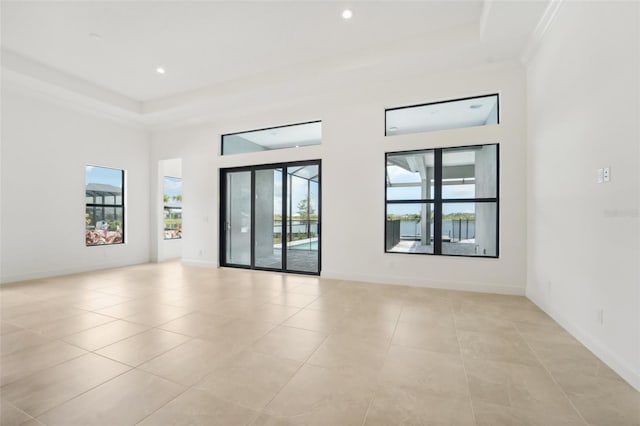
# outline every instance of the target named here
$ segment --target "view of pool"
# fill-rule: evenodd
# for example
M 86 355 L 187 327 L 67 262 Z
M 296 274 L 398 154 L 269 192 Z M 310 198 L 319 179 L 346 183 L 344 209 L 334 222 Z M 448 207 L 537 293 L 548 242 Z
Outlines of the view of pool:
M 318 250 L 318 241 L 316 240 L 311 240 L 313 241 L 308 241 L 301 243 L 296 244 L 296 242 L 293 242 L 293 244 L 288 246 L 288 249 L 293 250 Z

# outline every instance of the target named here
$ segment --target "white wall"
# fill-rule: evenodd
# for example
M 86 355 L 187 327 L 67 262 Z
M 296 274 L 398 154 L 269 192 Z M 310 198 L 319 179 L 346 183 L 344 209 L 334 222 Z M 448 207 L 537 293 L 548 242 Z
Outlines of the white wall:
M 525 123 L 524 70 L 517 64 L 492 64 L 445 73 L 403 78 L 388 73 L 383 79 L 335 83 L 342 89 L 334 92 L 324 90 L 315 102 L 309 88 L 298 104 L 288 108 L 278 108 L 287 98 L 285 87 L 281 94 L 273 93 L 271 99 L 253 100 L 252 107 L 265 103 L 262 114 L 247 115 L 238 111 L 238 119 L 157 131 L 153 135 L 152 160 L 175 157 L 183 157 L 184 183 L 184 219 L 183 260 L 190 262 L 218 266 L 218 250 L 219 168 L 310 159 L 322 159 L 322 212 L 323 216 L 322 275 L 326 277 L 523 294 L 525 286 L 525 236 L 526 232 L 525 161 Z M 482 259 L 407 255 L 384 253 L 384 152 L 391 151 L 500 142 L 501 172 L 500 259 Z M 389 137 L 384 137 L 384 108 L 491 93 L 501 93 L 501 125 Z M 317 146 L 224 156 L 219 155 L 220 134 L 317 119 L 323 120 L 323 143 Z M 269 111 L 268 101 L 275 105 Z
M 2 213 L 1 234 L 2 253 L 0 282 L 6 282 L 146 262 L 149 258 L 149 169 L 148 164 L 149 146 L 147 133 L 115 122 L 89 115 L 21 89 L 12 89 L 4 85 L 2 93 Z M 126 245 L 89 247 L 85 246 L 84 208 L 85 164 L 126 169 Z
M 158 190 L 151 202 L 153 210 L 160 217 L 156 218 L 158 226 L 151 231 L 156 234 L 157 242 L 157 254 L 154 260 L 161 261 L 180 258 L 182 254 L 182 239 L 174 239 L 164 240 L 164 225 L 163 221 L 164 215 L 163 189 L 165 176 L 180 178 L 182 177 L 182 161 L 178 158 L 171 159 L 161 160 L 158 162 L 157 187 Z
M 640 149 L 640 129 L 639 4 L 635 2 L 565 2 L 527 70 L 528 98 L 528 253 L 527 295 L 549 313 L 626 379 L 640 389 Z M 611 183 L 596 184 L 596 168 L 611 166 Z M 598 321 L 598 310 L 604 310 L 603 324 Z

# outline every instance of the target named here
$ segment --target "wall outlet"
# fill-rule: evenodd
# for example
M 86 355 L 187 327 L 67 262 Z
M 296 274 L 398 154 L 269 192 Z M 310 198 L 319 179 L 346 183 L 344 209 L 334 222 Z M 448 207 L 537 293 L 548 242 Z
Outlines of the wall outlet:
M 603 168 L 603 179 L 605 183 L 610 182 L 610 167 L 607 167 Z
M 202 249 L 200 249 L 198 253 L 201 258 L 203 255 L 204 250 Z
M 597 322 L 601 325 L 603 325 L 604 321 L 604 311 L 601 307 L 597 312 Z

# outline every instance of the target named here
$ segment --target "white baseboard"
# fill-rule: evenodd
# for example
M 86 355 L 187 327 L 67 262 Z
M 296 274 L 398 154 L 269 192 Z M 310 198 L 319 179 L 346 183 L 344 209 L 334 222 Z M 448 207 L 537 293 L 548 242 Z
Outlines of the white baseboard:
M 79 266 L 74 266 L 66 268 L 46 270 L 36 271 L 31 271 L 27 273 L 11 275 L 2 278 L 1 285 L 24 281 L 62 276 L 87 272 L 96 271 L 107 269 L 137 265 L 149 263 L 149 259 L 140 259 L 135 261 L 129 262 L 116 261 L 112 262 L 105 262 L 97 264 Z
M 375 275 L 356 274 L 328 271 L 322 271 L 321 276 L 323 278 L 367 282 L 396 285 L 404 285 L 416 287 L 433 288 L 451 290 L 456 290 L 500 294 L 525 296 L 525 287 L 507 286 L 493 284 L 461 282 L 440 282 L 425 280 L 420 280 L 413 277 L 387 277 Z
M 588 333 L 541 300 L 531 291 L 527 291 L 527 297 L 535 304 L 552 318 L 603 362 L 612 369 L 637 390 L 640 391 L 640 371 L 635 371 L 635 369 L 611 351 L 600 341 Z

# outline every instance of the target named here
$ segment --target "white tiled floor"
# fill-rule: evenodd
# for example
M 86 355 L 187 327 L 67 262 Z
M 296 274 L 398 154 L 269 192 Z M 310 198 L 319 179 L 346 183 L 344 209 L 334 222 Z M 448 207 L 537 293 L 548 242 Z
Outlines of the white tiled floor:
M 2 425 L 231 425 L 380 425 L 403 424 L 444 425 L 640 425 L 640 395 L 525 298 L 328 280 L 322 278 L 240 270 L 187 267 L 174 262 L 136 266 L 7 285 L 0 287 L 2 313 L 0 374 Z

